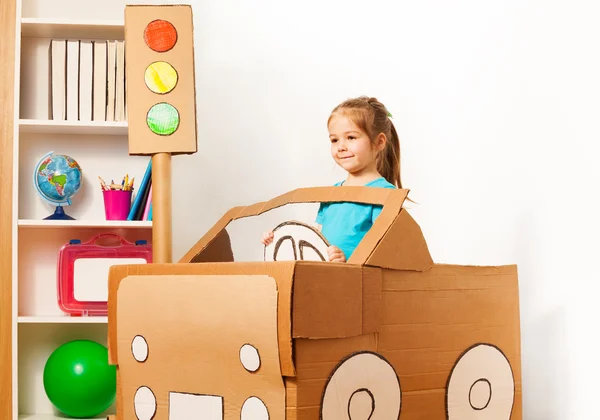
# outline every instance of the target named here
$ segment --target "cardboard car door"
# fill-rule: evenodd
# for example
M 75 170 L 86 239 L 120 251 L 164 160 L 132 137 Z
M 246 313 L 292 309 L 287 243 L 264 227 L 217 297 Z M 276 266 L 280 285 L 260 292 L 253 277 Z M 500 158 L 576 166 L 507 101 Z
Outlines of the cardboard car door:
M 120 284 L 117 302 L 117 337 L 122 396 L 122 413 L 125 420 L 167 419 L 172 420 L 196 419 L 213 420 L 264 420 L 285 418 L 285 390 L 280 366 L 277 336 L 277 284 L 272 277 L 260 275 L 150 275 L 126 277 Z

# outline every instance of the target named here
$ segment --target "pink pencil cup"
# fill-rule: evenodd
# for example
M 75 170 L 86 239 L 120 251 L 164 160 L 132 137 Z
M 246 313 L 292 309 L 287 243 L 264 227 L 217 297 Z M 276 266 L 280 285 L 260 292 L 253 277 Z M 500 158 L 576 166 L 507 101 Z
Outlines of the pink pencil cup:
M 132 191 L 114 190 L 103 191 L 106 220 L 127 220 L 131 205 Z

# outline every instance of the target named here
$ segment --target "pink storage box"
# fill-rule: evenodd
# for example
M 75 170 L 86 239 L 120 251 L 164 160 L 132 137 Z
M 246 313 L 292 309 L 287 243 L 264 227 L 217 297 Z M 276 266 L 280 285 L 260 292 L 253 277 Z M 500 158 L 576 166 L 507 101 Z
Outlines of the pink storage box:
M 152 246 L 145 240 L 140 240 L 132 243 L 115 234 L 99 234 L 83 244 L 77 239 L 72 240 L 61 248 L 58 257 L 57 272 L 58 304 L 62 311 L 68 314 L 76 316 L 89 315 L 107 315 L 108 285 L 108 273 L 110 266 L 125 264 L 144 264 L 152 262 Z M 109 244 L 103 243 L 113 241 Z

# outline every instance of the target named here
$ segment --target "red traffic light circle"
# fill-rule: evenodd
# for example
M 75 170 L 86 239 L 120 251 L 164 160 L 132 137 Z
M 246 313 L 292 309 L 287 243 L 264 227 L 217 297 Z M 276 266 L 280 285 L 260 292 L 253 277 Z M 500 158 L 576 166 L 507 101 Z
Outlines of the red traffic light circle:
M 157 52 L 165 52 L 171 50 L 177 42 L 177 32 L 174 26 L 168 21 L 160 19 L 156 19 L 149 23 L 144 30 L 144 41 L 148 47 Z

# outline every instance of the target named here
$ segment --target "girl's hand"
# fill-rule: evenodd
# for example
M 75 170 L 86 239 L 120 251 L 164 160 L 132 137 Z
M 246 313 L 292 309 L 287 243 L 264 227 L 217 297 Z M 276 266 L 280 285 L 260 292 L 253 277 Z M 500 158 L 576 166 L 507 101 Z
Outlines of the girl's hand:
M 261 241 L 266 247 L 268 245 L 273 241 L 274 237 L 274 232 L 272 231 L 268 231 L 270 232 L 264 232 L 262 236 Z
M 346 258 L 342 250 L 339 248 L 335 246 L 329 246 L 327 249 L 328 256 L 330 262 L 346 262 Z

